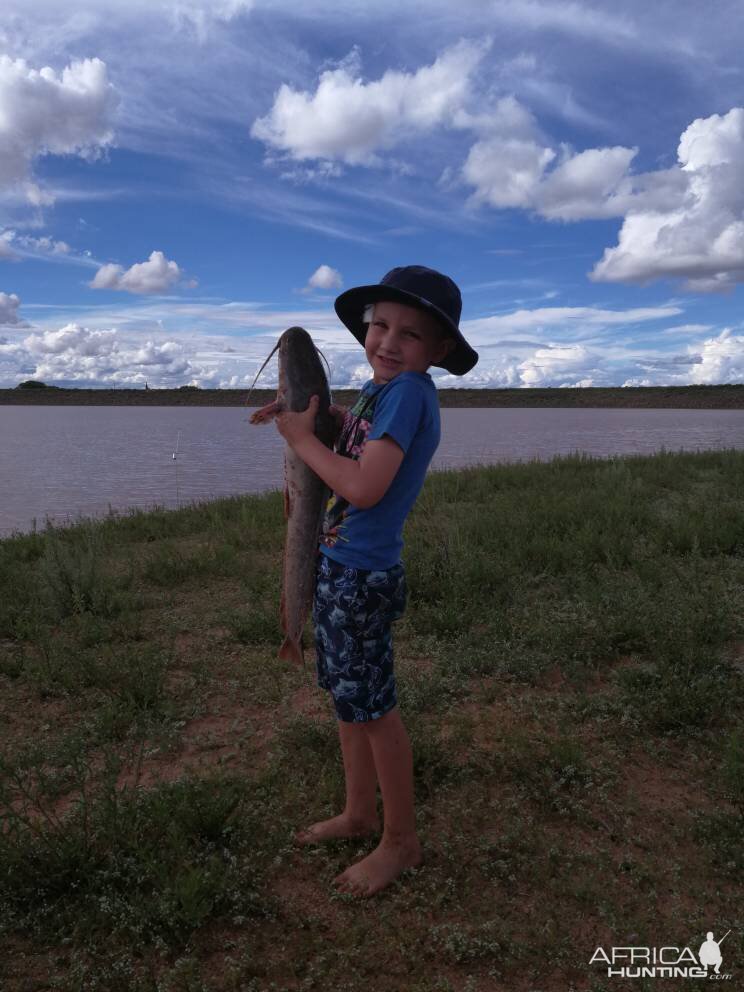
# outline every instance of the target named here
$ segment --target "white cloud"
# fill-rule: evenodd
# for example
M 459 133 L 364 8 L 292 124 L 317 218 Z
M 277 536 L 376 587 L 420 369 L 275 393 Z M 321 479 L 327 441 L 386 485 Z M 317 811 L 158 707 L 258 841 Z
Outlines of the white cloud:
M 734 335 L 730 329 L 726 329 L 717 336 L 705 339 L 700 350 L 688 346 L 688 353 L 697 355 L 699 359 L 691 367 L 688 381 L 698 384 L 733 383 L 744 382 L 744 335 Z
M 30 259 L 58 264 L 98 268 L 102 264 L 93 258 L 90 251 L 83 249 L 74 249 L 66 242 L 47 235 L 37 236 L 23 235 L 12 229 L 0 230 L 0 260 L 11 261 L 18 261 L 22 259 Z
M 94 278 L 89 284 L 91 288 L 121 290 L 136 294 L 153 294 L 167 291 L 181 278 L 182 272 L 175 261 L 169 261 L 161 251 L 152 251 L 148 261 L 134 264 L 126 271 L 119 264 L 105 264 L 99 269 Z
M 493 104 L 474 113 L 462 107 L 453 115 L 453 125 L 461 129 L 472 130 L 486 136 L 507 136 L 514 140 L 529 141 L 537 141 L 540 136 L 539 126 L 532 112 L 513 96 L 506 96 L 496 100 Z
M 4 292 L 0 292 L 0 325 L 23 327 L 29 326 L 27 322 L 21 319 L 18 315 L 18 308 L 21 302 L 19 297 L 15 294 L 8 294 Z
M 638 37 L 638 29 L 632 20 L 618 17 L 613 6 L 613 13 L 595 9 L 590 5 L 559 0 L 497 0 L 490 7 L 491 14 L 500 20 L 525 26 L 533 30 L 557 29 L 575 35 L 584 36 L 606 42 L 615 40 L 636 41 Z
M 528 208 L 534 205 L 535 191 L 547 166 L 555 157 L 555 152 L 548 148 L 541 148 L 535 141 L 500 137 L 473 144 L 463 168 L 463 175 L 467 183 L 476 187 L 475 201 L 485 201 L 496 208 Z
M 49 320 L 44 307 L 38 312 L 47 323 L 32 332 L 11 326 L 2 331 L 12 343 L 0 345 L 0 381 L 12 384 L 30 376 L 50 382 L 83 385 L 129 384 L 174 385 L 190 382 L 204 386 L 248 386 L 284 329 L 295 324 L 307 328 L 331 366 L 331 388 L 358 387 L 371 376 L 360 346 L 339 323 L 330 306 L 272 311 L 250 303 L 219 304 L 209 300 L 125 300 L 111 307 L 95 306 L 61 326 Z M 479 364 L 464 379 L 432 367 L 431 375 L 439 387 L 512 387 L 639 384 L 677 384 L 734 381 L 744 378 L 744 337 L 737 333 L 679 324 L 680 307 L 672 305 L 616 310 L 594 307 L 541 307 L 462 322 L 463 333 L 481 354 Z M 271 388 L 278 384 L 276 356 L 260 376 L 258 387 Z M 640 339 L 631 332 L 638 325 L 653 326 Z M 664 333 L 679 328 L 679 339 Z
M 113 139 L 111 120 L 119 98 L 108 81 L 106 65 L 96 58 L 70 62 L 58 75 L 49 65 L 37 70 L 30 67 L 25 60 L 1 55 L 0 60 L 0 187 L 25 186 L 27 199 L 34 205 L 49 203 L 49 196 L 30 180 L 33 160 L 39 156 L 49 154 L 74 154 L 87 158 L 95 158 Z
M 38 238 L 27 236 L 23 236 L 16 239 L 17 243 L 21 246 L 37 252 L 58 255 L 68 255 L 70 252 L 70 247 L 66 242 L 54 239 L 49 236 L 43 236 Z
M 25 339 L 24 345 L 32 355 L 38 356 L 61 355 L 68 353 L 87 357 L 94 356 L 109 355 L 116 350 L 116 334 L 115 330 L 93 331 L 73 323 L 65 326 L 58 330 L 31 335 Z
M 5 246 L 10 258 L 16 258 L 19 254 L 34 257 L 47 255 L 62 256 L 68 256 L 71 251 L 70 247 L 66 242 L 55 239 L 47 235 L 38 237 L 19 235 L 13 230 L 8 229 L 0 233 L 0 257 L 2 257 L 2 247 Z
M 557 151 L 547 145 L 532 114 L 511 97 L 499 100 L 493 111 L 475 116 L 464 113 L 457 116 L 459 126 L 476 128 L 482 137 L 472 145 L 461 170 L 462 180 L 475 189 L 471 199 L 474 204 L 484 203 L 497 208 L 519 208 L 534 211 L 548 220 L 574 221 L 624 216 L 629 210 L 668 208 L 675 204 L 686 188 L 686 177 L 675 169 L 632 175 L 629 168 L 639 149 L 620 146 L 589 149 L 577 153 L 564 143 Z
M 256 120 L 251 129 L 252 136 L 297 160 L 315 159 L 330 160 L 337 159 L 350 164 L 379 165 L 378 151 L 387 149 L 414 133 L 423 133 L 451 120 L 454 114 L 463 107 L 470 88 L 470 78 L 486 52 L 487 45 L 461 41 L 445 51 L 431 64 L 411 73 L 388 70 L 378 80 L 366 82 L 359 76 L 355 58 L 322 73 L 315 93 L 296 90 L 285 83 L 280 87 L 269 114 Z
M 204 42 L 209 36 L 212 25 L 217 22 L 230 22 L 235 18 L 250 11 L 254 5 L 252 0 L 175 0 L 171 8 L 171 16 L 176 27 L 182 29 L 192 29 L 200 42 Z
M 619 216 L 623 214 L 629 195 L 633 193 L 628 174 L 630 164 L 638 150 L 621 147 L 591 149 L 576 153 L 565 143 L 558 152 L 547 145 L 531 112 L 512 96 L 499 100 L 491 110 L 475 115 L 460 113 L 456 119 L 458 126 L 474 129 L 482 136 L 470 149 L 462 168 L 462 177 L 466 184 L 474 187 L 473 203 L 485 203 L 497 208 L 518 208 L 534 210 L 548 219 L 575 220 L 592 217 Z
M 707 291 L 725 289 L 744 280 L 744 108 L 736 107 L 725 114 L 696 119 L 683 133 L 679 142 L 677 180 L 684 185 L 675 199 L 653 209 L 644 205 L 630 210 L 623 223 L 617 246 L 607 249 L 591 274 L 594 280 L 641 283 L 664 277 L 683 278 L 688 289 Z
M 498 337 L 518 332 L 535 332 L 545 328 L 567 327 L 584 328 L 589 327 L 594 331 L 611 326 L 631 326 L 638 323 L 670 318 L 683 312 L 678 306 L 660 306 L 616 311 L 589 307 L 542 307 L 531 310 L 521 309 L 510 313 L 463 321 L 461 326 L 467 340 L 477 347 L 498 343 Z
M 0 260 L 11 261 L 16 261 L 19 256 L 13 249 L 11 245 L 16 233 L 10 230 L 0 231 Z
M 184 379 L 210 379 L 210 373 L 187 357 L 181 344 L 173 340 L 158 342 L 149 339 L 143 344 L 122 336 L 117 329 L 94 330 L 72 322 L 59 329 L 30 335 L 15 350 L 15 359 L 26 369 L 33 367 L 33 377 L 50 382 L 113 384 L 135 384 L 145 380 L 162 385 L 180 385 Z
M 680 137 L 677 167 L 633 175 L 629 170 L 638 150 L 620 146 L 590 149 L 576 153 L 564 145 L 558 154 L 539 137 L 534 119 L 511 108 L 511 114 L 493 114 L 490 120 L 494 133 L 488 136 L 489 114 L 474 118 L 461 115 L 464 126 L 477 126 L 484 136 L 472 146 L 461 171 L 464 181 L 476 188 L 471 200 L 500 208 L 531 209 L 546 219 L 568 221 L 619 216 L 624 218 L 617 247 L 607 248 L 590 275 L 593 280 L 644 283 L 662 277 L 683 278 L 687 289 L 705 291 L 722 290 L 744 281 L 744 126 L 744 108 L 734 108 L 729 113 L 695 120 Z
M 557 378 L 561 378 L 571 374 L 584 375 L 589 364 L 599 364 L 601 360 L 598 355 L 592 353 L 582 345 L 577 344 L 544 347 L 536 350 L 530 358 L 519 364 L 521 383 L 528 387 L 536 387 L 553 384 Z
M 539 190 L 538 203 L 539 212 L 548 219 L 578 220 L 585 217 L 612 216 L 622 213 L 622 207 L 614 201 L 622 197 L 622 182 L 626 177 L 632 160 L 638 150 L 619 147 L 591 149 L 568 157 L 549 174 Z
M 707 324 L 691 323 L 686 324 L 676 325 L 664 329 L 660 333 L 664 335 L 673 335 L 677 336 L 694 334 L 698 334 L 712 330 L 711 325 Z
M 310 292 L 317 289 L 323 289 L 327 290 L 340 288 L 343 283 L 341 273 L 337 270 L 327 265 L 321 264 L 310 277 L 306 286 L 302 292 Z

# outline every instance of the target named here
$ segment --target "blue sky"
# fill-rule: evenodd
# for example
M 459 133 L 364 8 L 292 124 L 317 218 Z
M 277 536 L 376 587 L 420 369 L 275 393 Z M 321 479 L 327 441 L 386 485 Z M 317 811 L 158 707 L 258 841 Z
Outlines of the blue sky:
M 546 387 L 744 382 L 744 182 L 744 83 L 741 5 L 719 0 L 714 9 L 689 0 L 587 4 L 551 0 L 305 3 L 217 0 L 5 1 L 0 33 L 0 386 L 30 378 L 76 386 L 248 386 L 282 329 L 305 325 L 331 363 L 333 386 L 359 385 L 370 375 L 362 350 L 333 314 L 333 299 L 342 288 L 377 282 L 394 265 L 425 264 L 450 274 L 463 292 L 462 329 L 481 357 L 465 378 L 430 369 L 438 386 Z M 276 383 L 275 364 L 259 383 Z

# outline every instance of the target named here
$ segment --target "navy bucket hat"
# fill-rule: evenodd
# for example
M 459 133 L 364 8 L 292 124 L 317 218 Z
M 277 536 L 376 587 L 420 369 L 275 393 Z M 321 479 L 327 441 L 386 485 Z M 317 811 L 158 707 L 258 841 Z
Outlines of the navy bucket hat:
M 340 319 L 363 346 L 366 335 L 366 326 L 363 322 L 363 314 L 367 305 L 385 301 L 395 302 L 421 309 L 429 313 L 443 325 L 456 344 L 440 363 L 432 363 L 456 375 L 466 375 L 478 362 L 478 354 L 467 342 L 458 327 L 462 307 L 461 294 L 456 284 L 448 277 L 432 269 L 422 266 L 397 267 L 387 273 L 378 284 L 353 288 L 339 295 L 335 302 L 335 310 Z

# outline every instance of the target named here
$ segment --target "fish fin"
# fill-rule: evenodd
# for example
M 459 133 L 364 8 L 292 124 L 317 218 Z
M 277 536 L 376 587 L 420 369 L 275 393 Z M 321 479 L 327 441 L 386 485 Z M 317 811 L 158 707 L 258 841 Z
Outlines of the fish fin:
M 295 663 L 302 663 L 304 668 L 304 656 L 301 645 L 297 642 L 286 636 L 278 652 L 278 658 L 282 660 L 291 661 Z
M 249 419 L 250 424 L 262 424 L 271 421 L 278 413 L 282 412 L 283 407 L 280 401 L 276 400 L 256 410 Z

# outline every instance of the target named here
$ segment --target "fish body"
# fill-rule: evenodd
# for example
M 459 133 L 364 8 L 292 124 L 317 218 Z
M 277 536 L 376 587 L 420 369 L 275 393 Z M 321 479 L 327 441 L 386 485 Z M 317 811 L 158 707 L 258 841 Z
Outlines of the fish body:
M 305 464 L 289 445 L 285 445 L 284 458 L 285 481 L 284 494 L 284 512 L 287 525 L 284 551 L 280 616 L 284 639 L 278 653 L 280 659 L 304 663 L 302 634 L 312 600 L 318 543 L 325 509 L 330 493 L 329 489 L 320 477 Z M 311 396 L 317 395 L 319 399 L 315 422 L 315 434 L 326 447 L 333 448 L 335 433 L 335 421 L 329 410 L 331 400 L 328 382 L 316 347 L 310 335 L 302 327 L 291 327 L 282 334 L 275 350 L 279 350 L 279 382 L 276 400 L 252 414 L 250 423 L 265 423 L 282 411 L 303 412 L 307 409 Z

